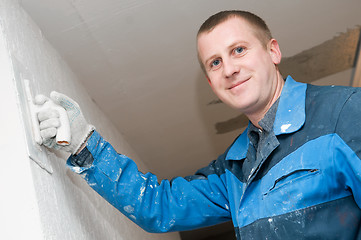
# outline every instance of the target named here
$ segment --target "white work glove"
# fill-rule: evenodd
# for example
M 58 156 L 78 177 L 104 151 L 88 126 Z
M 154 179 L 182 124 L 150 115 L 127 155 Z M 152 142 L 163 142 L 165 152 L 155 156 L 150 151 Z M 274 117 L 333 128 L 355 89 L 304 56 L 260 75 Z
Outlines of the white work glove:
M 64 146 L 57 144 L 56 139 L 57 129 L 60 125 L 59 114 L 57 110 L 50 108 L 42 110 L 38 114 L 38 118 L 40 125 L 40 134 L 42 138 L 43 142 L 42 144 L 47 147 L 59 150 L 63 150 L 69 152 L 74 155 L 78 153 L 78 151 L 87 140 L 95 128 L 92 125 L 88 124 L 83 115 L 78 104 L 75 101 L 63 94 L 53 91 L 50 95 L 51 100 L 56 104 L 62 107 L 66 110 L 69 119 L 71 135 L 70 145 Z M 43 95 L 37 95 L 35 98 L 35 104 L 41 105 L 50 100 L 49 98 Z

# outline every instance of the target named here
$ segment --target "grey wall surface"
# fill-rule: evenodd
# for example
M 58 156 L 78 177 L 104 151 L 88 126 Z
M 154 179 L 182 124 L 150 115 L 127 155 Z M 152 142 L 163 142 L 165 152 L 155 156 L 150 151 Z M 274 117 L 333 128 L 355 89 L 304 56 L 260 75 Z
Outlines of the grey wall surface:
M 178 233 L 160 234 L 148 234 L 126 218 L 96 193 L 78 176 L 65 167 L 65 161 L 68 155 L 60 152 L 46 152 L 47 162 L 51 171 L 47 171 L 29 158 L 26 149 L 25 137 L 14 78 L 22 71 L 30 78 L 35 93 L 49 94 L 53 90 L 65 93 L 79 103 L 85 116 L 97 129 L 118 151 L 135 159 L 141 171 L 147 171 L 147 169 L 123 137 L 92 100 L 87 93 L 67 64 L 42 35 L 41 31 L 15 0 L 0 0 L 0 69 L 1 87 L 0 94 L 2 115 L 0 125 L 1 136 L 0 145 L 1 160 L 3 165 L 0 169 L 0 186 L 1 190 L 0 207 L 1 216 L 0 229 L 0 239 L 133 239 L 162 239 L 167 240 L 180 239 Z

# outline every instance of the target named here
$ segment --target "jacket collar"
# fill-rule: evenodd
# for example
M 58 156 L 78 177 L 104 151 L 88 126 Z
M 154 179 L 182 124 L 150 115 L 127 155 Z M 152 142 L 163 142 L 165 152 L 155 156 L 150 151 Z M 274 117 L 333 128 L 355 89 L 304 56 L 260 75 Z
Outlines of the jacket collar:
M 294 132 L 300 129 L 303 125 L 305 121 L 305 103 L 307 84 L 297 82 L 293 80 L 291 76 L 288 76 L 282 91 L 273 127 L 275 135 L 286 134 Z M 248 130 L 248 126 L 247 128 L 234 142 L 230 147 L 228 152 L 226 156 L 226 160 L 239 160 L 245 158 L 248 150 L 249 143 L 249 139 L 247 135 Z

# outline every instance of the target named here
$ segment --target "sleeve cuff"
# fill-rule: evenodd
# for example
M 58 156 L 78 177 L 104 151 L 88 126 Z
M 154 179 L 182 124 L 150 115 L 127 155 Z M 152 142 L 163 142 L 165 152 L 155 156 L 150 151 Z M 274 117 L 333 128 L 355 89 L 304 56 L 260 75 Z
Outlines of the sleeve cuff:
M 79 154 L 75 155 L 71 155 L 69 159 L 71 165 L 79 167 L 89 168 L 93 163 L 94 159 L 87 147 L 85 147 Z
M 91 167 L 94 161 L 93 155 L 91 151 L 93 148 L 93 150 L 98 148 L 97 147 L 101 138 L 98 132 L 94 131 L 88 140 L 86 146 L 79 154 L 70 156 L 67 162 L 67 164 L 73 171 L 77 172 L 81 172 Z

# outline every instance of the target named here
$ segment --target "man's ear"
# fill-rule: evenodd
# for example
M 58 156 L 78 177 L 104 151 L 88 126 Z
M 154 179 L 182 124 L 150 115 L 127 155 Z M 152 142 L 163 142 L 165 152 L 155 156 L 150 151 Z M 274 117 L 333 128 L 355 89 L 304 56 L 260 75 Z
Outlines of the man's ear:
M 269 43 L 269 49 L 272 60 L 275 65 L 276 65 L 280 64 L 282 56 L 282 54 L 278 43 L 276 39 L 271 39 Z

